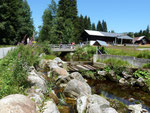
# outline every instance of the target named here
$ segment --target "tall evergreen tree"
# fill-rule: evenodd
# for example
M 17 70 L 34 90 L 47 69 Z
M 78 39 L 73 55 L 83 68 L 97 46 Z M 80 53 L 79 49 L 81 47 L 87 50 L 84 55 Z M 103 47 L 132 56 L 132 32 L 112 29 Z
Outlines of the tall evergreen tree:
M 57 27 L 56 25 L 57 25 L 56 19 L 57 21 L 57 16 L 56 18 L 57 12 L 57 6 L 55 1 L 53 0 L 51 0 L 51 3 L 47 9 L 45 10 L 42 19 L 43 17 L 43 25 L 40 31 L 39 36 L 39 40 L 42 41 L 49 41 L 51 43 L 56 43 L 58 41 L 56 37 L 56 33 L 55 35 Z
M 102 26 L 101 21 L 98 21 L 97 27 L 97 31 L 103 31 L 103 27 Z
M 103 19 L 102 23 L 103 31 L 106 32 L 107 32 L 107 24 Z
M 74 33 L 74 37 L 78 37 L 78 27 L 79 29 L 78 22 L 77 12 L 78 14 L 77 9 L 77 5 L 76 0 L 61 0 L 59 1 L 58 10 L 58 16 L 59 20 L 58 18 L 59 22 L 57 23 L 60 23 L 60 26 L 58 26 L 58 30 L 60 34 L 59 37 L 62 41 L 64 39 L 64 35 L 61 34 L 67 29 L 63 27 L 67 27 L 66 26 L 62 26 L 65 21 L 67 20 L 69 23 L 71 21 L 70 25 L 71 24 L 73 24 L 74 29 L 73 27 Z M 70 38 L 69 36 L 68 39 Z M 68 20 L 69 18 L 69 21 Z
M 96 30 L 95 23 L 93 23 L 92 26 L 91 30 L 92 28 L 92 30 Z
M 26 34 L 29 36 L 31 35 L 30 31 L 31 32 L 33 28 L 33 25 L 31 21 L 31 13 L 29 7 L 27 3 L 27 1 L 19 0 L 1 0 L 0 3 L 0 35 L 0 44 L 16 44 L 16 43 L 21 41 Z

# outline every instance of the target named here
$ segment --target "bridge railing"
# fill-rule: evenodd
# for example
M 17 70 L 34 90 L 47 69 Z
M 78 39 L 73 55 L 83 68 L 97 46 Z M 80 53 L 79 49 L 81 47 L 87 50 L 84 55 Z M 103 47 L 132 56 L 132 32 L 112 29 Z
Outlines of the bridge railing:
M 81 46 L 78 44 L 73 45 L 69 44 L 61 44 L 63 45 L 59 44 L 52 44 L 49 46 L 53 49 L 76 49 L 76 48 Z

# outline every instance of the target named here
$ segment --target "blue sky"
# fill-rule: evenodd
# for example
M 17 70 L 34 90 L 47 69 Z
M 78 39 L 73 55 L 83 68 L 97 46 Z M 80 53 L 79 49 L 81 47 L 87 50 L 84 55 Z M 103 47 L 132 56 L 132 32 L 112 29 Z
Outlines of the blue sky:
M 148 24 L 149 26 L 150 22 L 150 0 L 77 0 L 78 14 L 79 15 L 81 14 L 85 16 L 86 15 L 90 17 L 92 22 L 97 24 L 98 19 L 99 20 L 103 20 L 103 19 L 107 22 L 109 31 L 114 30 L 114 31 L 119 33 L 126 32 L 137 32 L 141 29 L 145 30 Z M 32 15 L 37 32 L 38 30 L 38 26 L 41 25 L 42 25 L 42 16 L 44 11 L 48 6 L 49 3 L 50 5 L 51 0 L 27 0 L 30 6 L 32 13 Z M 57 2 L 60 0 L 54 0 Z

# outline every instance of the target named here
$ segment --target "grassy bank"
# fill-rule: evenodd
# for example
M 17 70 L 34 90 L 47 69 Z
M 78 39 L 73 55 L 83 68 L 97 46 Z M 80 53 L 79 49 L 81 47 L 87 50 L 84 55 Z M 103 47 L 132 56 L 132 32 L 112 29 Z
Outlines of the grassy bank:
M 141 58 L 150 59 L 150 51 L 146 50 L 144 51 L 136 50 L 136 48 L 134 47 L 123 47 L 125 46 L 119 47 L 115 46 L 111 46 L 109 47 L 105 47 L 105 52 L 106 50 L 107 54 L 114 55 L 126 56 L 130 56 L 138 58 Z M 69 54 L 68 53 L 65 57 L 65 59 L 69 61 L 71 59 L 73 59 L 75 61 L 92 61 L 94 53 L 95 55 L 96 53 L 96 47 L 94 46 L 85 46 L 87 47 L 79 48 L 77 49 L 72 56 Z
M 42 53 L 49 53 L 49 51 L 46 46 L 45 44 L 28 45 L 24 45 L 22 44 L 18 46 L 13 50 L 8 53 L 7 56 L 0 60 L 0 94 L 0 98 L 1 98 L 10 94 L 20 93 L 23 94 L 26 89 L 30 87 L 30 83 L 27 80 L 27 75 L 28 77 L 27 71 L 28 71 L 30 66 L 38 66 L 40 59 L 39 55 Z

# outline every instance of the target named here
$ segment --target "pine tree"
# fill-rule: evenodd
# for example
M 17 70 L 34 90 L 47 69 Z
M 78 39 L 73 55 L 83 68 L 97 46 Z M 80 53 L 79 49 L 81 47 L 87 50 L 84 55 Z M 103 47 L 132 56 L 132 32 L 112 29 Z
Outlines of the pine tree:
M 47 9 L 45 10 L 42 19 L 43 17 L 43 25 L 40 31 L 39 36 L 39 41 L 49 41 L 49 43 L 57 43 L 58 40 L 56 39 L 59 37 L 55 37 L 58 35 L 56 35 L 57 29 L 57 5 L 55 1 L 53 0 L 51 2 L 51 3 Z
M 103 31 L 106 32 L 107 32 L 107 24 L 103 19 L 102 23 Z
M 92 28 L 92 30 L 96 30 L 95 23 L 93 23 L 92 26 L 91 30 Z
M 77 13 L 78 13 L 77 10 L 77 5 L 76 0 L 61 0 L 59 1 L 58 10 L 58 19 L 59 17 L 58 22 L 60 25 L 59 27 L 58 25 L 59 37 L 63 42 L 64 36 L 64 34 L 62 37 L 62 33 L 67 29 L 63 27 L 65 26 L 62 26 L 65 21 L 69 19 L 73 25 L 74 28 L 72 28 L 74 31 L 74 37 L 79 37 L 79 33 L 78 29 L 79 27 Z M 70 38 L 69 36 L 68 39 Z
M 97 27 L 97 31 L 103 31 L 103 27 L 102 26 L 101 21 L 98 21 Z
M 31 18 L 29 6 L 28 7 L 27 1 L 19 0 L 1 0 L 0 3 L 0 19 L 0 43 L 3 44 L 16 44 L 16 43 L 21 41 L 26 34 L 28 34 L 28 36 L 30 36 L 33 29 L 33 25 L 30 19 L 32 20 Z

